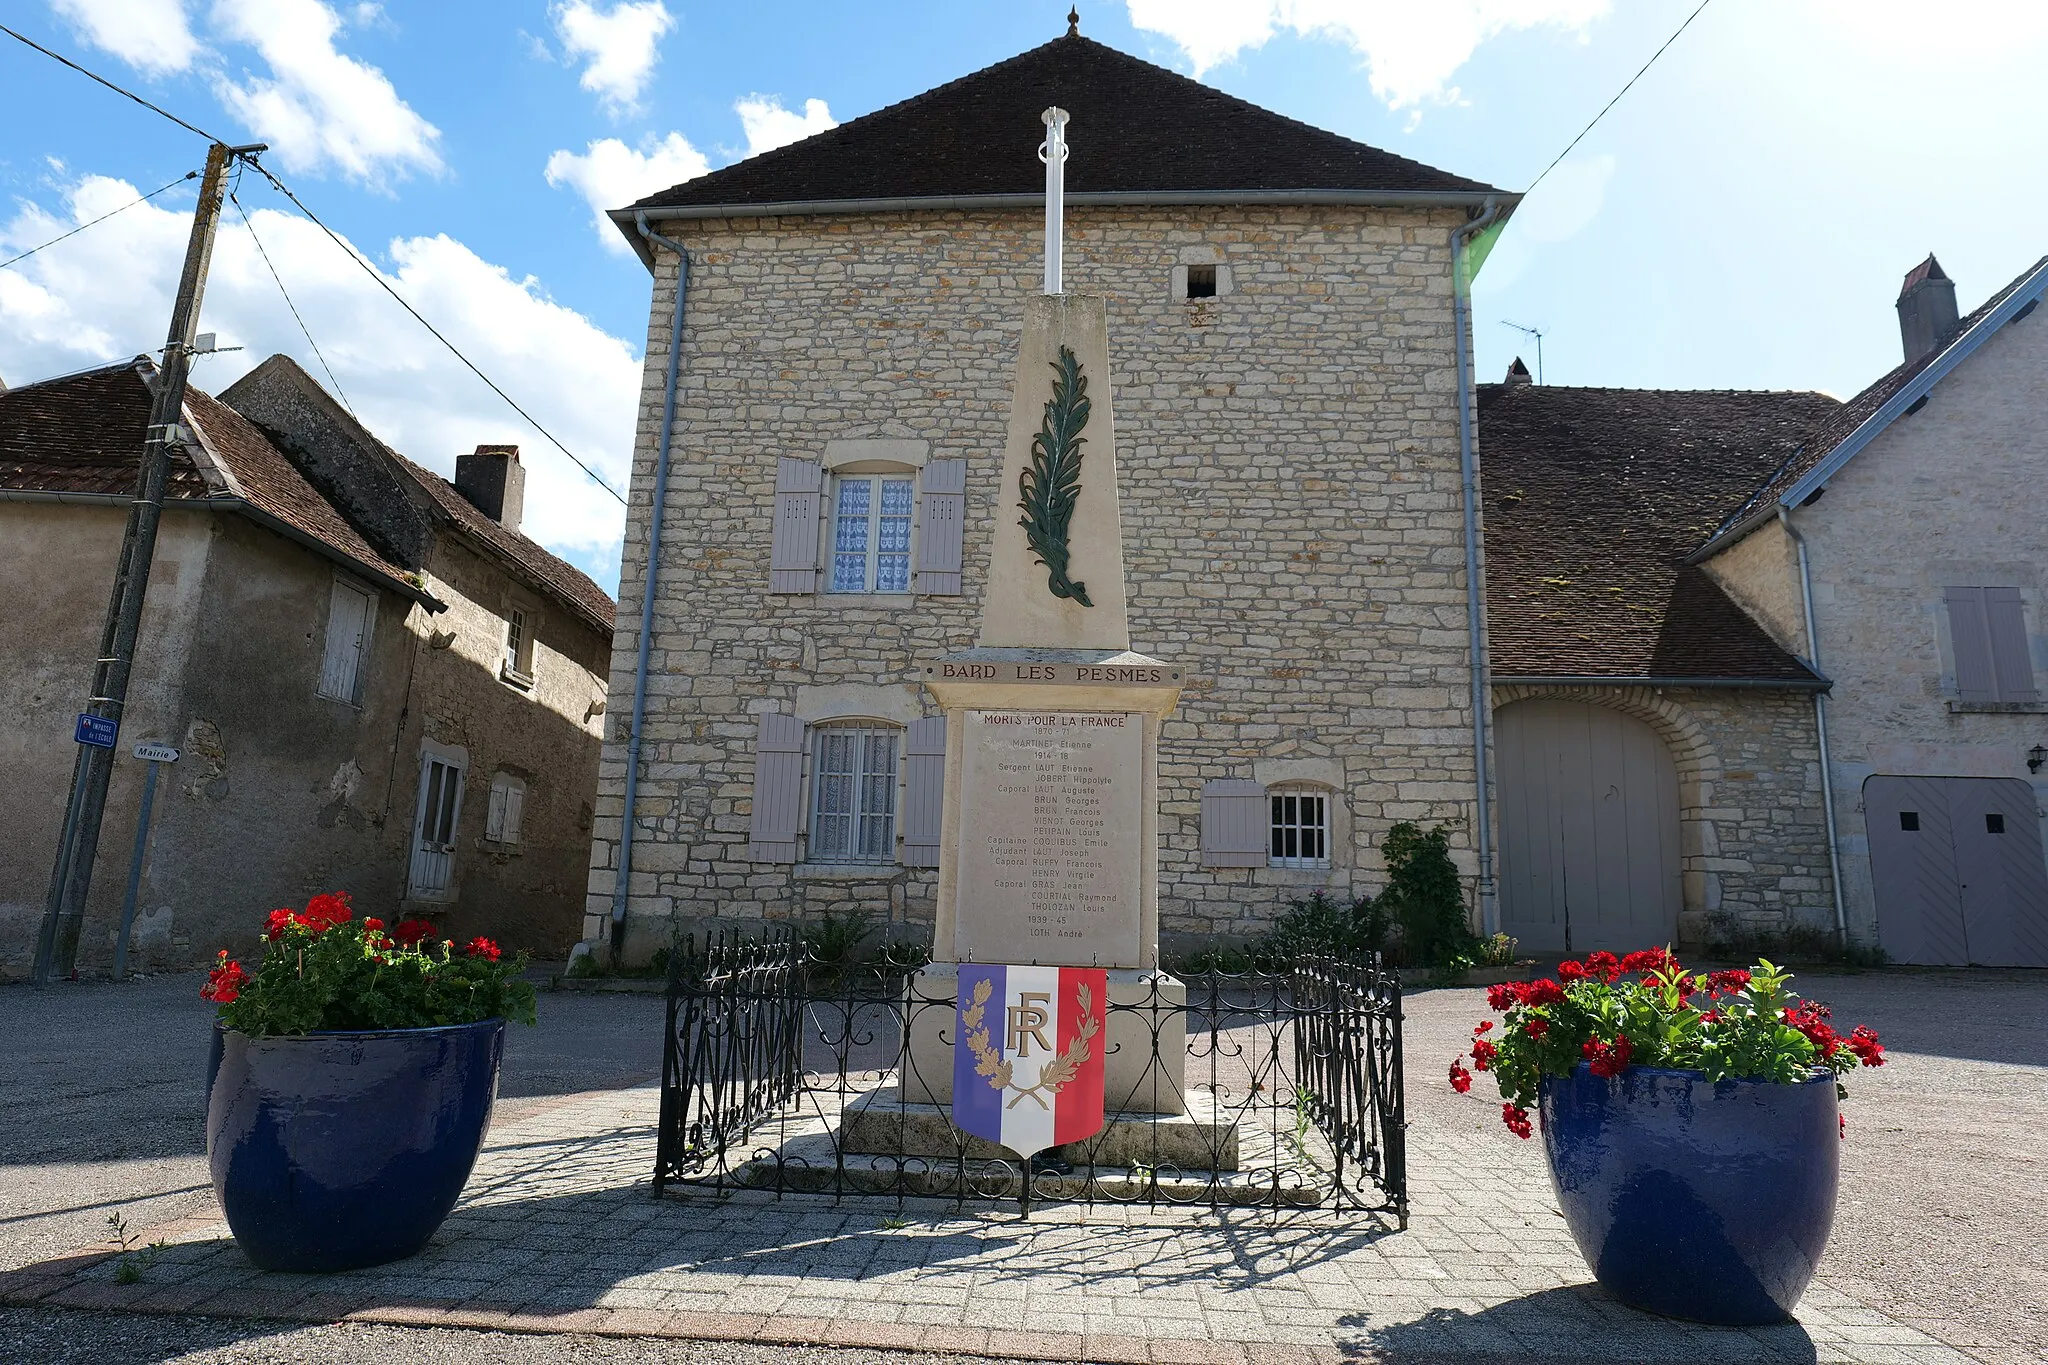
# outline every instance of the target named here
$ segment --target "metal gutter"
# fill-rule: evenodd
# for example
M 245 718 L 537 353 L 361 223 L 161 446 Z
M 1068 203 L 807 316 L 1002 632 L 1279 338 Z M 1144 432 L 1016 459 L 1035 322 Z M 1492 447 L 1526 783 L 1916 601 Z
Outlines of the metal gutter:
M 608 211 L 608 215 L 651 271 L 653 252 L 643 235 L 645 222 L 727 218 L 917 212 L 1042 209 L 1044 193 L 992 193 L 948 196 L 912 196 L 664 206 L 654 205 Z M 1312 189 L 1069 192 L 1062 196 L 1065 205 L 1151 207 L 1161 206 L 1306 205 L 1407 208 L 1485 208 L 1490 204 L 1510 213 L 1523 196 L 1495 190 L 1427 191 Z
M 658 569 L 670 460 L 670 449 L 679 385 L 679 373 L 689 266 L 687 250 L 678 242 L 653 232 L 642 214 L 636 220 L 636 228 L 648 244 L 658 243 L 674 252 L 678 262 L 669 346 L 663 414 L 658 437 L 646 561 L 641 588 L 642 596 L 634 678 L 634 688 L 627 743 L 627 756 L 620 836 L 609 935 L 610 950 L 615 963 L 622 948 L 632 865 L 633 840 Z
M 1837 822 L 1824 692 L 1815 692 L 1814 704 L 1821 779 L 1837 936 L 1845 947 L 1848 942 L 1845 904 L 1842 887 Z M 1804 537 L 1793 523 L 1789 510 L 1781 502 L 1777 513 L 1779 522 L 1796 545 L 1809 666 L 1819 672 L 1819 655 L 1807 545 Z
M 1490 681 L 1496 685 L 1552 686 L 1673 687 L 1827 692 L 1834 683 L 1825 677 L 1806 679 L 1772 679 L 1670 676 L 1563 675 L 1521 675 L 1493 674 Z
M 1772 504 L 1766 504 L 1689 555 L 1685 563 L 1697 564 L 1777 515 L 1777 508 L 1799 508 L 1894 421 L 1931 392 L 1933 387 L 2002 327 L 2030 308 L 2048 287 L 2048 262 L 2044 262 L 2011 291 L 1990 313 L 1952 340 L 1933 361 L 1867 418 L 1811 470 L 1796 481 Z
M 1476 890 L 1482 933 L 1489 936 L 1499 931 L 1500 919 L 1493 863 L 1488 735 L 1488 686 L 1478 511 L 1477 466 L 1474 425 L 1469 283 L 1463 276 L 1469 241 L 1501 215 L 1501 205 L 1497 197 L 1488 197 L 1481 212 L 1450 233 L 1453 273 L 1454 362 L 1456 367 L 1460 469 L 1463 510 L 1471 704 L 1477 805 L 1475 838 L 1478 872 Z
M 370 579 L 435 613 L 447 610 L 447 604 L 416 585 L 373 568 L 242 498 L 234 495 L 217 495 L 208 497 L 167 499 L 163 509 L 229 512 L 239 514 L 362 577 Z M 0 488 L 0 502 L 39 503 L 126 508 L 134 499 L 131 493 L 88 493 Z

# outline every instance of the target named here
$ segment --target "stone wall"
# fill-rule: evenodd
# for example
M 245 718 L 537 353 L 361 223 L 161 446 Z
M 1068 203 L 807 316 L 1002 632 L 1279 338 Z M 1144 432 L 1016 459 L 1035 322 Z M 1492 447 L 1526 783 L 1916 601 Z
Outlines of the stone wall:
M 1537 697 L 1565 699 L 1613 708 L 1647 722 L 1667 742 L 1678 773 L 1683 904 L 1678 927 L 1682 943 L 1697 943 L 1725 927 L 1770 934 L 1796 923 L 1833 927 L 1832 895 L 1816 731 L 1811 693 L 1773 690 L 1621 686 L 1537 686 L 1497 685 L 1491 691 L 1495 707 Z
M 1067 288 L 1107 297 L 1134 648 L 1186 666 L 1193 678 L 1162 739 L 1162 934 L 1169 940 L 1253 932 L 1291 895 L 1376 886 L 1379 843 L 1393 821 L 1447 822 L 1468 875 L 1473 785 L 1448 236 L 1458 211 L 1280 208 L 1141 210 L 1072 207 L 1067 214 Z M 757 712 L 794 710 L 813 689 L 869 689 L 866 703 L 836 692 L 847 715 L 928 714 L 910 665 L 973 644 L 992 517 L 1011 515 L 1012 494 L 995 487 L 1024 298 L 1039 287 L 1038 215 L 936 213 L 668 223 L 693 254 L 688 317 L 661 561 L 630 906 L 628 956 L 653 952 L 675 922 L 776 919 L 864 905 L 915 933 L 933 914 L 933 872 L 892 867 L 849 873 L 745 862 Z M 969 461 L 963 597 L 772 596 L 766 591 L 777 456 L 818 456 L 828 441 L 866 436 L 929 441 L 929 456 Z M 1344 840 L 1328 873 L 1198 867 L 1200 785 L 1278 760 L 1304 760 L 1336 777 Z M 641 582 L 676 267 L 664 254 L 655 281 L 585 935 L 599 937 L 613 893 Z M 1229 291 L 1193 303 L 1173 297 L 1176 267 L 1226 264 Z

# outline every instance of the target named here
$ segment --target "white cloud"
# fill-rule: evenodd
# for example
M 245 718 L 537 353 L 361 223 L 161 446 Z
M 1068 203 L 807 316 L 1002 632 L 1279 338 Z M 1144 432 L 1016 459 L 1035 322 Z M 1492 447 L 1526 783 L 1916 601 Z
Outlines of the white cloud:
M 625 254 L 630 248 L 604 211 L 622 207 L 657 191 L 708 172 L 708 161 L 680 133 L 671 132 L 661 142 L 645 141 L 637 151 L 615 137 L 590 142 L 583 154 L 557 149 L 546 164 L 547 181 L 556 187 L 570 186 L 579 192 L 592 209 L 594 225 L 606 248 Z
M 486 442 L 517 442 L 530 473 L 525 527 L 534 538 L 586 564 L 616 563 L 624 511 L 430 337 L 307 220 L 265 206 L 252 211 L 255 228 L 358 415 L 377 435 L 422 464 L 449 474 L 456 456 Z M 393 240 L 384 277 L 500 385 L 621 491 L 628 476 L 641 366 L 632 346 L 551 299 L 535 279 L 515 277 L 443 235 Z M 13 385 L 149 351 L 159 346 L 192 218 L 190 211 L 156 201 L 124 212 L 115 231 L 90 231 L 0 273 L 0 373 Z M 273 352 L 289 353 L 322 384 L 327 382 L 231 205 L 222 219 L 200 326 L 246 351 L 198 361 L 192 382 L 215 393 Z M 34 243 L 136 197 L 137 189 L 118 180 L 89 176 L 77 181 L 61 214 L 30 204 L 0 226 L 0 256 Z
M 271 77 L 251 76 L 239 83 L 224 75 L 217 79 L 217 95 L 261 138 L 269 142 L 278 161 L 289 171 L 313 171 L 332 166 L 359 182 L 416 170 L 436 173 L 443 167 L 436 145 L 441 133 L 403 101 L 381 69 L 342 54 L 334 44 L 343 24 L 336 12 L 318 0 L 215 0 L 212 21 L 225 35 L 254 46 L 271 68 Z
M 88 42 L 153 75 L 185 71 L 202 51 L 189 26 L 183 0 L 52 0 L 52 5 Z
M 747 138 L 746 155 L 750 157 L 788 144 L 838 126 L 825 101 L 817 98 L 808 99 L 801 114 L 784 108 L 779 97 L 755 94 L 737 100 L 733 108 L 740 118 Z
M 630 112 L 637 104 L 658 60 L 658 43 L 676 24 L 674 18 L 660 0 L 620 0 L 603 10 L 591 0 L 567 0 L 551 9 L 557 32 L 570 59 L 585 62 L 580 86 L 598 95 L 612 113 Z
M 1424 5 L 1410 0 L 1126 0 L 1134 27 L 1166 36 L 1183 50 L 1199 75 L 1243 51 L 1260 47 L 1279 30 L 1342 41 L 1363 57 L 1375 95 L 1393 109 L 1455 95 L 1448 81 L 1484 41 L 1508 30 L 1546 25 L 1579 32 L 1610 10 L 1610 0 L 1436 0 Z

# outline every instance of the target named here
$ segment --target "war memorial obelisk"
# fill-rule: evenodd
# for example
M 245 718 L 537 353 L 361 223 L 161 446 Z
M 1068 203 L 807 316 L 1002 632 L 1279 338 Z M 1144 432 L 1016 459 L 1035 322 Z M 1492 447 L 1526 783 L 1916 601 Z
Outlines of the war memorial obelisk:
M 922 681 L 947 718 L 946 768 L 933 963 L 911 982 L 916 1004 L 953 1004 L 960 963 L 1105 967 L 1111 1004 L 1144 1005 L 1108 1014 L 1104 1101 L 1110 1113 L 1184 1114 L 1184 992 L 1158 961 L 1158 745 L 1161 722 L 1179 702 L 1181 668 L 1131 651 L 1120 521 L 1106 310 L 1102 298 L 1064 293 L 1061 239 L 1065 112 L 1045 112 L 1047 181 L 1045 291 L 1026 302 L 978 640 L 971 651 L 918 664 Z M 903 1101 L 946 1105 L 952 1088 L 952 1010 L 914 1007 Z

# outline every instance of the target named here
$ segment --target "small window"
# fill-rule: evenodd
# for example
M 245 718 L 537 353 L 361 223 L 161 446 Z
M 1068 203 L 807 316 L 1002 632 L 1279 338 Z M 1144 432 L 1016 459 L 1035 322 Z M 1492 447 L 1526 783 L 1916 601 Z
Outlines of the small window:
M 1269 866 L 1292 868 L 1329 868 L 1328 805 L 1327 793 L 1318 789 L 1276 788 L 1269 793 L 1270 815 L 1270 841 Z
M 1217 294 L 1217 267 L 1212 264 L 1207 265 L 1192 265 L 1187 268 L 1187 299 L 1214 298 Z
M 353 704 L 359 699 L 374 614 L 375 601 L 370 591 L 337 577 L 333 582 L 330 600 L 330 610 L 317 695 Z
M 831 592 L 906 593 L 910 591 L 911 527 L 914 481 L 910 475 L 854 474 L 834 478 Z
M 1901 831 L 1914 832 L 1920 829 L 1919 815 L 1917 811 L 1901 811 L 1899 817 Z
M 485 835 L 487 840 L 509 845 L 519 843 L 525 791 L 525 784 L 520 778 L 500 772 L 493 778 L 488 805 Z
M 1987 833 L 1996 835 L 2005 833 L 2005 816 L 2001 813 L 1986 813 L 1985 821 Z
M 534 631 L 532 614 L 524 608 L 515 606 L 508 609 L 506 620 L 505 649 L 501 677 L 520 686 L 530 686 L 533 679 Z
M 899 732 L 892 728 L 825 726 L 814 729 L 812 822 L 808 856 L 814 862 L 847 863 L 877 863 L 894 861 L 898 742 Z

